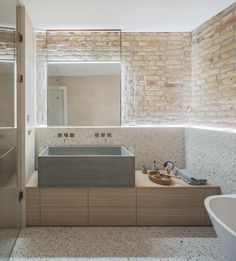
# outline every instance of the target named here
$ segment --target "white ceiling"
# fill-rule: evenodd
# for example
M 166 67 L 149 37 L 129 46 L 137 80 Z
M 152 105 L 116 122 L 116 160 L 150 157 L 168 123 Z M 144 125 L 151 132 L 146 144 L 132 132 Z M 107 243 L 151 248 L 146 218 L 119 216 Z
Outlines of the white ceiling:
M 119 62 L 84 62 L 80 63 L 72 62 L 64 63 L 66 62 L 59 62 L 57 63 L 48 63 L 48 75 L 51 76 L 79 76 L 100 75 L 120 75 L 120 70 L 121 70 Z
M 35 29 L 120 29 L 124 31 L 139 32 L 179 32 L 190 31 L 235 2 L 234 0 L 20 0 L 26 7 L 30 16 Z

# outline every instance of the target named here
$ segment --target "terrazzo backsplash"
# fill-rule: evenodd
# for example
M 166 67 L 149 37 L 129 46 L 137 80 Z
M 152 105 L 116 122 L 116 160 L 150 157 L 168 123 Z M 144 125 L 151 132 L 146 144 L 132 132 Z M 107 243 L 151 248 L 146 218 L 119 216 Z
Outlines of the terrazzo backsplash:
M 186 167 L 204 176 L 220 185 L 223 194 L 236 193 L 236 132 L 232 132 L 212 130 L 201 129 L 193 128 L 186 128 L 185 133 L 185 155 Z
M 140 169 L 140 166 L 144 163 L 151 169 L 153 160 L 157 160 L 161 165 L 167 160 L 172 160 L 180 169 L 185 167 L 190 170 L 199 174 L 220 185 L 223 194 L 236 193 L 236 134 L 235 132 L 183 127 L 125 127 L 101 128 L 77 127 L 69 128 L 41 127 L 36 129 L 36 156 L 41 152 L 43 148 L 47 146 L 86 145 L 112 145 L 122 145 L 127 148 L 135 155 L 136 165 L 136 169 Z M 62 134 L 66 133 L 70 136 L 70 133 L 74 133 L 75 137 L 62 137 L 58 137 L 58 133 Z M 97 132 L 99 137 L 94 137 Z M 102 132 L 106 137 L 101 137 Z M 107 136 L 110 132 L 112 137 Z
M 141 165 L 144 163 L 150 168 L 154 159 L 155 160 L 162 164 L 167 160 L 172 160 L 178 167 L 184 167 L 184 128 L 180 127 L 125 127 L 103 128 L 87 128 L 36 128 L 36 156 L 40 153 L 45 146 L 88 145 L 122 145 L 130 150 L 135 155 L 136 169 L 140 169 Z M 67 134 L 74 133 L 75 137 L 57 137 L 58 133 L 69 133 Z M 99 133 L 100 137 L 95 137 L 95 133 Z M 106 137 L 101 137 L 101 133 L 105 133 Z M 107 133 L 111 133 L 112 137 L 107 137 Z

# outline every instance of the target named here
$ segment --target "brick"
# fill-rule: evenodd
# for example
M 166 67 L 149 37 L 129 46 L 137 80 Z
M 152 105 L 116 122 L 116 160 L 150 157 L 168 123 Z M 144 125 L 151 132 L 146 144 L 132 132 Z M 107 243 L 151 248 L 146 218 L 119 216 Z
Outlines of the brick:
M 174 83 L 165 83 L 165 87 L 170 88 L 174 88 L 178 86 Z
M 188 120 L 193 121 L 204 122 L 209 124 L 214 123 L 219 125 L 225 123 L 236 124 L 236 111 L 232 109 L 232 105 L 236 102 L 236 46 L 235 41 L 236 27 L 232 25 L 236 22 L 236 16 L 235 12 L 236 8 L 236 4 L 234 4 L 196 29 L 192 33 L 192 44 L 191 48 L 192 52 L 191 57 L 192 77 L 191 82 L 192 96 L 191 101 L 193 108 L 198 113 L 194 113 L 193 112 Z M 205 110 L 206 114 L 199 113 L 201 110 Z M 224 113 L 221 113 L 222 106 L 224 106 Z M 200 39 L 200 43 L 199 45 L 195 39 Z
M 38 124 L 46 124 L 46 65 L 47 59 L 51 60 L 68 59 L 81 61 L 104 60 L 122 61 L 122 122 L 126 125 L 133 124 L 177 122 L 199 122 L 223 124 L 228 123 L 236 123 L 235 101 L 236 77 L 235 73 L 236 65 L 235 61 L 236 57 L 235 31 L 236 3 L 196 29 L 191 33 L 150 33 L 106 32 L 51 32 L 46 34 L 42 32 L 37 32 L 37 63 L 38 69 L 37 82 Z M 224 107 L 224 113 L 219 112 Z M 13 48 L 9 43 L 8 47 Z

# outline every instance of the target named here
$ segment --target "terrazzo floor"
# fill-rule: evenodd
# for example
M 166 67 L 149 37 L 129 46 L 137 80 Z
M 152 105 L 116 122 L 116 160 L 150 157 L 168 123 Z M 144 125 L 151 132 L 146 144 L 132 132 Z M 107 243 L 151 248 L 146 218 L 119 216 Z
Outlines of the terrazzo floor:
M 155 260 L 170 261 L 185 261 L 189 260 L 208 261 L 226 261 L 220 248 L 219 241 L 212 227 L 34 227 L 22 229 L 11 256 L 10 261 L 25 260 L 60 261 L 64 260 L 99 261 L 120 261 L 128 260 L 151 261 Z
M 15 228 L 11 228 L 5 229 L 0 228 L 0 261 L 6 261 L 11 253 L 12 247 L 14 246 L 19 230 L 20 229 Z

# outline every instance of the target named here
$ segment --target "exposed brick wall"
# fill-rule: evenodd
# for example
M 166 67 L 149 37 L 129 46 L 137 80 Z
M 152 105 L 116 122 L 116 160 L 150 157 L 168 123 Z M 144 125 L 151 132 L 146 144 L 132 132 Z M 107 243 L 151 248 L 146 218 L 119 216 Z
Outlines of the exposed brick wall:
M 46 61 L 53 61 L 63 60 L 90 61 L 122 61 L 122 123 L 125 125 L 154 124 L 158 124 L 170 122 L 174 123 L 179 122 L 183 123 L 188 115 L 190 110 L 190 97 L 191 93 L 190 84 L 190 33 L 127 33 L 113 32 L 78 32 L 42 32 L 37 34 L 37 55 L 38 59 L 37 64 L 39 69 L 37 79 L 38 107 L 38 124 L 42 125 L 46 124 L 46 99 Z
M 37 34 L 37 40 L 38 74 L 37 78 L 38 106 L 38 125 L 46 124 L 47 113 L 46 74 L 46 61 L 68 60 L 85 61 L 122 61 L 122 125 L 160 124 L 193 123 L 212 125 L 236 125 L 236 3 L 196 29 L 191 33 L 152 33 L 86 32 L 42 32 Z
M 15 31 L 7 29 L 0 29 L 0 60 L 15 60 L 16 51 L 15 38 Z
M 106 32 L 98 31 L 100 32 L 80 31 L 68 32 L 48 31 L 46 40 L 47 44 L 47 57 L 48 61 L 68 60 L 71 61 L 75 60 L 78 61 L 120 61 L 120 32 Z
M 225 125 L 236 126 L 236 4 L 234 4 L 196 29 L 192 33 L 191 56 L 192 75 L 191 76 L 192 97 L 191 106 L 192 108 L 190 120 L 193 123 L 198 123 L 212 125 Z
M 191 88 L 190 83 L 191 70 L 190 57 L 190 44 L 191 42 L 190 33 L 122 33 L 122 63 L 123 67 L 122 74 L 123 78 L 122 85 L 122 108 L 123 124 L 127 125 L 178 123 L 182 123 L 186 122 L 190 109 Z

